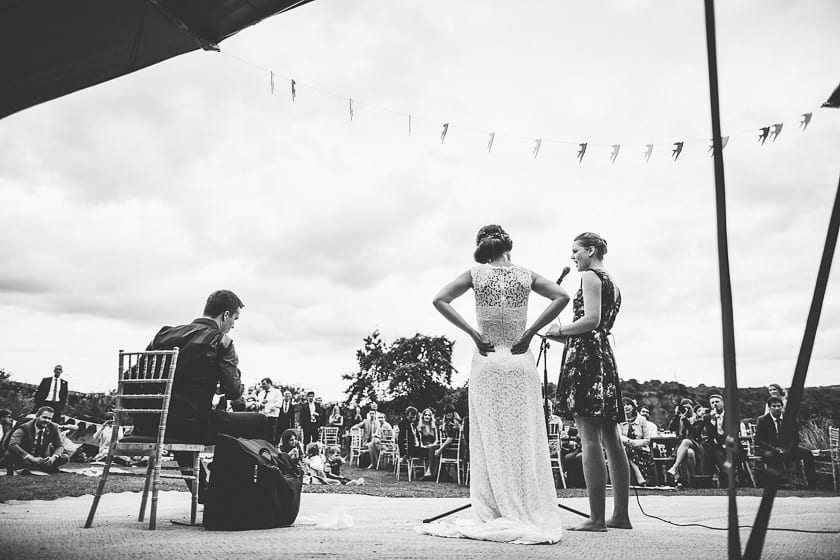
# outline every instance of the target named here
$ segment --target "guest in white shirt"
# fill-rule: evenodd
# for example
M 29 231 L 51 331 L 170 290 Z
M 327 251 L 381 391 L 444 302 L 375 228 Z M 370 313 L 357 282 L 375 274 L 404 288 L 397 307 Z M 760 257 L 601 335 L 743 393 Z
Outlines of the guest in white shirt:
M 271 379 L 266 377 L 261 380 L 260 385 L 260 390 L 257 395 L 257 400 L 260 411 L 266 416 L 266 432 L 265 439 L 275 445 L 278 443 L 282 431 L 278 432 L 278 419 L 281 408 L 282 395 L 279 389 L 275 388 Z

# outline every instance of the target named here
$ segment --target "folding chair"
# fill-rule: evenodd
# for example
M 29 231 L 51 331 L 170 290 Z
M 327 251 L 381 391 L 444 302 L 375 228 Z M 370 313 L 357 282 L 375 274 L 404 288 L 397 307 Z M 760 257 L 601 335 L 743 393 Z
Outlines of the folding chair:
M 331 446 L 339 446 L 339 436 L 338 438 L 339 431 L 339 427 L 319 427 L 319 441 L 328 447 Z
M 144 522 L 150 487 L 152 496 L 149 520 L 149 530 L 155 530 L 160 478 L 179 478 L 192 481 L 190 524 L 195 524 L 197 511 L 197 496 L 201 453 L 212 452 L 213 448 L 202 443 L 167 440 L 165 436 L 169 405 L 179 349 L 177 347 L 170 351 L 119 352 L 118 385 L 111 440 L 105 466 L 84 527 L 90 528 L 106 484 L 114 457 L 118 455 L 143 456 L 148 457 L 148 465 L 145 474 L 131 474 L 135 476 L 145 476 L 145 482 L 138 520 Z M 131 435 L 117 440 L 124 413 L 132 416 L 149 415 L 157 418 L 157 436 Z M 193 454 L 193 465 L 188 474 L 161 474 L 163 452 L 188 452 Z
M 378 470 L 384 456 L 394 464 L 399 460 L 399 452 L 396 440 L 396 434 L 395 430 L 383 429 L 380 434 L 380 446 L 379 455 L 377 461 L 376 468 Z
M 548 428 L 548 443 L 550 455 L 550 462 L 553 473 L 559 473 L 559 477 L 563 488 L 567 488 L 564 470 L 562 463 L 561 437 L 560 432 L 561 425 L 558 423 L 549 423 Z
M 461 485 L 461 441 L 462 439 L 460 431 L 458 436 L 454 438 L 452 442 L 446 448 L 442 450 L 439 456 L 439 464 L 436 482 L 439 482 L 441 472 L 445 465 L 454 465 L 456 472 L 457 483 Z M 445 433 L 440 427 L 438 436 L 441 444 L 448 438 Z
M 350 466 L 355 458 L 357 466 L 359 465 L 359 460 L 362 450 L 362 430 L 359 428 L 354 428 L 350 430 L 350 455 L 349 462 Z
M 833 480 L 835 494 L 838 492 L 838 481 L 840 481 L 840 449 L 839 445 L 840 439 L 840 428 L 829 427 L 829 453 L 828 457 L 822 458 L 818 458 L 815 462 L 816 474 L 822 474 L 831 476 Z

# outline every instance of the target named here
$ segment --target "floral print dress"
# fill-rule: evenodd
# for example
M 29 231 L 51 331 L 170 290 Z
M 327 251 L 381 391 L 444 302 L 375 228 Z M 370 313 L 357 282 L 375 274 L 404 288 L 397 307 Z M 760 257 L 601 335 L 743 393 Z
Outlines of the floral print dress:
M 592 331 L 578 335 L 570 335 L 566 341 L 565 358 L 557 386 L 556 399 L 558 413 L 568 418 L 577 415 L 588 417 L 600 417 L 616 423 L 623 422 L 625 418 L 619 381 L 614 355 L 608 338 L 621 304 L 621 295 L 617 294 L 615 286 L 606 272 L 598 269 L 590 269 L 601 279 L 601 320 L 597 328 Z M 573 302 L 574 321 L 584 316 L 584 302 L 582 288 L 579 288 Z

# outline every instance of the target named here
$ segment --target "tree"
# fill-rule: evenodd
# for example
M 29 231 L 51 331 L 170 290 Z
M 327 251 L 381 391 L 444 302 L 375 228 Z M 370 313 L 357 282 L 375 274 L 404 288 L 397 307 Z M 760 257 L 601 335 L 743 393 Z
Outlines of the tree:
M 4 368 L 0 368 L 0 381 L 2 381 L 9 380 L 12 376 L 12 372 L 9 371 Z
M 359 401 L 370 400 L 378 400 L 376 389 L 380 378 L 379 363 L 386 351 L 384 344 L 380 337 L 380 331 L 376 330 L 363 339 L 364 346 L 355 353 L 360 368 L 356 372 L 343 374 L 341 378 L 352 382 L 345 391 L 348 403 L 354 398 Z
M 345 374 L 343 378 L 352 382 L 346 391 L 349 399 L 392 400 L 392 408 L 398 411 L 409 404 L 419 408 L 439 404 L 451 387 L 451 380 L 454 369 L 451 363 L 452 351 L 454 343 L 444 336 L 439 337 L 417 334 L 409 338 L 401 337 L 388 346 L 381 340 L 378 330 L 364 339 L 364 347 L 356 352 L 360 370 L 351 374 Z

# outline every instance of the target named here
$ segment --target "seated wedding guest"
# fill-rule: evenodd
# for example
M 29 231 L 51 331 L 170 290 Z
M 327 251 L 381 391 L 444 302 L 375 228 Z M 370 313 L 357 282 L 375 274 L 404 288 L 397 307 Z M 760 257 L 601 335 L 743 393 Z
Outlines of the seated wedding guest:
M 687 398 L 681 400 L 669 425 L 669 430 L 676 434 L 680 443 L 675 452 L 675 462 L 666 472 L 675 478 L 675 483 L 678 487 L 687 483 L 690 487 L 692 479 L 697 473 L 698 464 L 702 469 L 704 454 L 700 444 L 701 416 L 695 413 L 694 402 Z M 685 471 L 680 470 L 683 466 Z
M 92 441 L 99 449 L 93 458 L 93 461 L 104 461 L 107 457 L 111 441 L 113 430 L 114 412 L 107 412 L 105 416 L 105 421 L 98 428 L 94 434 Z M 122 438 L 125 434 L 125 427 L 120 426 L 118 430 L 118 440 Z
M 294 429 L 286 429 L 281 435 L 279 448 L 281 452 L 288 454 L 293 463 L 296 467 L 299 475 L 303 473 L 304 463 L 304 452 L 301 444 Z
M 709 396 L 710 407 L 708 412 L 702 415 L 700 437 L 705 456 L 704 471 L 708 474 L 714 474 L 716 467 L 721 487 L 728 486 L 728 472 L 726 468 L 726 454 L 725 411 L 723 397 L 716 393 Z
M 347 428 L 342 432 L 341 443 L 342 456 L 349 458 L 350 454 L 351 438 L 350 429 L 354 426 L 363 421 L 364 418 L 355 398 L 353 398 L 348 405 L 344 407 L 343 413 L 344 417 L 344 426 Z
M 166 439 L 211 444 L 217 433 L 238 437 L 263 438 L 265 433 L 265 416 L 255 412 L 229 412 L 212 408 L 213 396 L 220 385 L 227 399 L 237 399 L 242 396 L 244 390 L 238 367 L 238 359 L 233 342 L 227 335 L 234 327 L 244 305 L 238 296 L 229 290 L 219 290 L 209 295 L 204 307 L 203 316 L 185 325 L 161 328 L 146 350 L 171 350 L 178 346 L 179 352 L 171 393 L 166 431 Z M 156 437 L 159 420 L 155 414 L 134 414 L 134 435 Z M 191 474 L 193 465 L 193 457 L 191 452 L 173 452 L 174 457 L 184 474 Z M 202 467 L 199 474 L 199 501 L 202 502 L 206 483 L 206 475 Z M 143 390 L 143 384 L 135 384 L 134 389 Z M 192 480 L 185 479 L 187 486 L 192 489 Z
M 440 456 L 440 454 L 456 440 L 460 437 L 461 426 L 460 419 L 452 404 L 447 404 L 444 409 L 444 413 L 442 421 L 442 425 L 445 438 L 434 452 L 436 456 Z
M 760 454 L 764 456 L 770 466 L 779 459 L 774 459 L 774 451 L 778 449 L 780 443 L 779 438 L 784 415 L 784 403 L 781 397 L 770 396 L 767 400 L 766 404 L 770 412 L 758 418 L 756 426 L 755 444 Z M 798 445 L 799 441 L 799 433 L 798 422 L 794 422 L 794 438 L 790 452 L 785 457 L 794 460 L 802 460 L 809 489 L 816 489 L 816 475 L 814 457 L 811 451 Z
M 426 470 L 424 474 L 424 479 L 431 479 L 436 469 L 435 461 L 437 457 L 435 451 L 439 446 L 437 428 L 433 411 L 429 408 L 425 408 L 421 414 L 418 427 L 420 436 L 421 447 L 426 451 L 427 455 Z
M 778 384 L 772 383 L 774 384 L 769 384 L 767 388 L 769 397 L 774 397 L 779 398 L 782 402 L 783 410 L 786 405 L 787 395 L 784 389 Z M 766 403 L 764 414 L 768 414 L 770 410 L 769 406 Z
M 371 459 L 371 465 L 367 468 L 371 468 L 375 467 L 379 459 L 379 455 L 381 450 L 381 442 L 384 436 L 383 432 L 386 431 L 393 432 L 393 427 L 386 420 L 386 415 L 380 412 L 377 416 L 377 424 L 372 435 L 371 441 L 369 445 L 369 451 Z
M 623 397 L 623 402 L 626 421 L 620 424 L 620 439 L 624 446 L 630 465 L 631 471 L 635 477 L 638 485 L 643 486 L 647 485 L 648 480 L 652 480 L 655 475 L 655 469 L 650 447 L 650 437 L 646 420 L 637 413 L 636 403 L 628 397 Z
M 62 445 L 58 425 L 52 422 L 54 412 L 52 408 L 47 406 L 43 406 L 37 410 L 34 419 L 22 424 L 15 429 L 9 441 L 8 453 L 4 459 L 8 466 L 53 474 L 59 472 L 59 467 L 70 461 Z
M 3 460 L 8 451 L 8 446 L 15 424 L 11 411 L 7 409 L 0 409 L 0 464 L 3 464 Z M 13 467 L 9 467 L 9 471 L 13 472 Z
M 420 431 L 418 425 L 418 412 L 415 407 L 410 406 L 406 408 L 404 417 L 398 425 L 398 446 L 401 459 L 408 461 L 409 458 L 426 459 L 429 453 L 421 445 Z
M 583 471 L 582 460 L 582 450 L 581 441 L 576 427 L 573 426 L 568 430 L 569 440 L 561 449 L 563 453 L 563 465 L 566 471 L 566 482 L 568 487 L 586 488 Z
M 650 437 L 656 437 L 659 431 L 656 424 L 650 420 L 650 408 L 646 405 L 642 405 L 639 409 L 639 413 L 644 419 L 647 423 Z
M 374 464 L 373 458 L 370 452 L 373 440 L 373 436 L 379 424 L 378 419 L 378 404 L 375 402 L 371 402 L 369 411 L 366 418 L 352 426 L 352 428 L 357 428 L 362 430 L 362 435 L 361 442 L 363 448 L 368 450 L 368 456 L 371 460 L 371 465 L 367 468 L 372 468 Z
M 310 442 L 306 447 L 306 456 L 304 459 L 304 473 L 303 484 L 341 485 L 340 480 L 328 477 L 325 468 L 326 464 L 323 456 L 321 455 L 319 442 Z
M 549 416 L 548 420 L 549 424 L 558 424 L 561 432 L 562 430 L 563 423 L 561 417 L 555 414 L 555 406 L 553 401 L 549 400 L 548 404 L 549 412 Z

